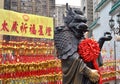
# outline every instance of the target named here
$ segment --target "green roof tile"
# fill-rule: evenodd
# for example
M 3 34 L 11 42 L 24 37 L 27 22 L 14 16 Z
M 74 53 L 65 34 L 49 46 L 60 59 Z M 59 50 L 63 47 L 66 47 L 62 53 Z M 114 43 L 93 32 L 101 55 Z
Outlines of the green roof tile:
M 93 23 L 89 26 L 89 29 L 92 29 L 97 23 L 100 18 L 99 16 L 95 21 L 91 22 Z
M 112 7 L 109 13 L 110 14 L 115 11 L 119 6 L 120 8 L 120 0 L 118 0 Z
M 96 11 L 100 10 L 98 9 L 108 0 L 101 0 L 101 1 L 97 6 L 95 10 Z

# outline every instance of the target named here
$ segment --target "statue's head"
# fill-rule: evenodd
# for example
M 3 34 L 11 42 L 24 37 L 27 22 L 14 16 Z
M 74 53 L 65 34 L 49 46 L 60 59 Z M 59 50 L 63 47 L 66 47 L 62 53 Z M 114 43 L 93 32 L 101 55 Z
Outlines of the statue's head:
M 87 21 L 87 20 L 84 16 L 82 11 L 77 9 L 73 9 L 68 6 L 68 4 L 66 4 L 66 16 L 63 16 L 65 25 L 71 30 L 75 33 L 76 36 L 83 37 L 84 35 L 84 33 L 88 31 L 88 27 L 86 23 Z

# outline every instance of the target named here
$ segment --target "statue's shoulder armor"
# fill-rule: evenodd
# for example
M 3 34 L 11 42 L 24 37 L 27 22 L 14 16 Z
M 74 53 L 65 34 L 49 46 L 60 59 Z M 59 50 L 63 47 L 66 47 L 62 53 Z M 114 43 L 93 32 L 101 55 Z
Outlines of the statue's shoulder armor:
M 60 31 L 64 31 L 62 30 L 66 27 L 64 26 L 59 26 L 55 28 L 54 33 L 56 34 L 62 32 Z
M 71 57 L 76 50 L 77 52 L 77 41 L 75 40 L 77 40 L 71 31 L 67 28 L 62 28 L 64 29 L 57 30 L 55 33 L 54 39 L 56 48 L 58 53 L 59 58 L 62 59 L 67 59 L 70 55 Z

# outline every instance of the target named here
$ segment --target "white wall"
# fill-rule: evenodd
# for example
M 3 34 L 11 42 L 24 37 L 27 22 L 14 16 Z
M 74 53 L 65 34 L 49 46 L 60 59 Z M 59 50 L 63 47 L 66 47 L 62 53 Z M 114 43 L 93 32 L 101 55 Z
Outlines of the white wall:
M 109 12 L 111 8 L 112 4 L 110 1 L 107 5 L 108 6 L 106 6 L 101 10 L 99 14 L 100 18 L 99 21 L 100 25 L 96 28 L 93 30 L 93 34 L 95 39 L 98 40 L 99 40 L 100 37 L 104 36 L 105 31 L 106 32 L 110 32 L 109 21 L 109 19 L 112 17 L 109 16 Z M 106 53 L 106 57 L 107 55 L 106 59 L 110 57 L 110 53 L 109 53 L 111 48 L 114 48 L 114 42 L 112 41 L 108 42 L 105 42 L 105 44 L 103 46 L 104 49 L 105 47 L 108 53 Z
M 110 2 L 102 9 L 101 10 L 99 13 L 100 19 L 99 18 L 100 25 L 96 27 L 93 31 L 93 35 L 96 40 L 100 40 L 98 39 L 103 36 L 105 32 L 110 32 L 109 21 L 111 17 L 109 16 L 109 12 L 112 6 L 112 2 Z M 104 60 L 104 61 L 110 59 L 110 50 L 111 48 L 114 49 L 114 44 L 113 39 L 112 41 L 106 42 L 105 43 L 103 46 L 103 48 L 106 48 L 107 52 L 105 56 L 107 56 Z M 115 84 L 115 82 L 114 81 L 110 81 L 103 84 L 109 83 L 110 84 Z
M 109 12 L 111 8 L 111 3 L 107 4 L 107 6 L 103 9 L 101 10 L 99 14 L 100 18 L 99 21 L 100 19 L 100 26 L 99 26 L 93 30 L 93 34 L 95 39 L 98 40 L 99 38 L 99 37 L 103 36 L 104 32 L 110 31 L 109 23 L 110 15 L 109 17 Z

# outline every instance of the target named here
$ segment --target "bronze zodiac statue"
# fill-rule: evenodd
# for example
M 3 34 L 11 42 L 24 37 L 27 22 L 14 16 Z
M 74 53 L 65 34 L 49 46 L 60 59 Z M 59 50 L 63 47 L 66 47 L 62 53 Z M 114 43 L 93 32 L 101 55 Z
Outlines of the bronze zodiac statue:
M 98 70 L 96 70 L 91 62 L 87 63 L 86 64 L 82 58 L 81 57 L 79 53 L 78 55 L 78 45 L 84 38 L 85 40 L 84 33 L 88 31 L 89 31 L 88 28 L 87 23 L 86 25 L 87 20 L 84 15 L 82 11 L 70 8 L 68 5 L 69 4 L 66 4 L 66 8 L 67 12 L 66 11 L 66 16 L 64 16 L 64 21 L 65 25 L 61 26 L 55 28 L 55 31 L 54 40 L 58 55 L 58 57 L 61 61 L 63 76 L 63 84 L 99 84 L 99 80 L 100 76 L 98 72 Z M 104 36 L 100 38 L 98 42 L 101 51 L 101 49 L 105 41 L 108 41 L 112 39 L 112 38 L 109 32 L 106 32 L 107 36 Z M 96 60 L 99 66 L 100 66 L 104 63 L 102 63 L 102 58 L 100 53 L 99 56 L 97 60 Z

